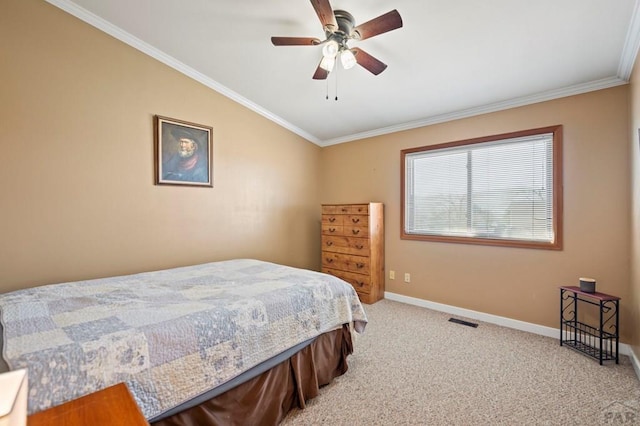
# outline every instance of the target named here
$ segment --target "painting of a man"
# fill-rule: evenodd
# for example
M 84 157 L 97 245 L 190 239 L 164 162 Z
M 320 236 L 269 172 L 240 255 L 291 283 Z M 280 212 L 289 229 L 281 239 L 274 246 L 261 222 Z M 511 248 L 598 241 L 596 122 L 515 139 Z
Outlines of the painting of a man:
M 159 158 L 158 183 L 179 184 L 207 186 L 211 186 L 210 156 L 210 128 L 205 127 L 197 128 L 180 124 L 159 118 L 158 127 L 158 132 L 161 136 L 158 142 Z

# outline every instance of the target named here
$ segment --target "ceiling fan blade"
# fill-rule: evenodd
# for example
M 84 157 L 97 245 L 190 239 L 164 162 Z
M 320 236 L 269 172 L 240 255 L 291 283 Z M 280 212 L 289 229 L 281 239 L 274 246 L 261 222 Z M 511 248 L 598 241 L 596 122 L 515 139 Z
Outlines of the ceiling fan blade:
M 369 71 L 375 75 L 377 75 L 384 71 L 387 67 L 387 65 L 367 53 L 361 49 L 357 48 L 352 48 L 351 50 L 354 54 L 356 60 L 358 64 Z
M 387 13 L 355 27 L 352 32 L 352 37 L 359 40 L 363 40 L 380 34 L 400 28 L 403 26 L 402 18 L 398 12 L 395 9 Z
M 329 74 L 329 71 L 321 67 L 322 61 L 323 60 L 321 60 L 312 78 L 315 80 L 323 80 L 327 78 Z
M 336 19 L 331 6 L 329 0 L 311 0 L 311 3 L 315 10 L 324 29 L 328 27 L 331 31 L 338 30 L 338 25 Z
M 319 66 L 318 66 L 312 78 L 315 80 L 325 80 L 328 76 L 329 72 Z
M 283 46 L 304 45 L 317 45 L 321 43 L 321 40 L 311 37 L 275 37 L 275 36 L 270 38 L 274 46 Z

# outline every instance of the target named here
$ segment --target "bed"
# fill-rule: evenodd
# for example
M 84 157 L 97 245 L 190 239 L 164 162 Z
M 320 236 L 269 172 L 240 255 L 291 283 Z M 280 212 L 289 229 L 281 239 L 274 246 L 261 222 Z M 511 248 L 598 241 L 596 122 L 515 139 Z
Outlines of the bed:
M 152 423 L 160 426 L 198 424 L 277 424 L 294 405 L 303 408 L 306 400 L 316 396 L 319 388 L 347 370 L 346 358 L 353 351 L 352 334 L 363 332 L 367 322 L 366 315 L 354 289 L 347 283 L 331 275 L 250 259 L 237 259 L 131 275 L 37 287 L 0 295 L 0 313 L 2 357 L 10 369 L 28 368 L 29 378 L 29 413 L 37 412 L 120 382 L 125 382 L 144 415 Z

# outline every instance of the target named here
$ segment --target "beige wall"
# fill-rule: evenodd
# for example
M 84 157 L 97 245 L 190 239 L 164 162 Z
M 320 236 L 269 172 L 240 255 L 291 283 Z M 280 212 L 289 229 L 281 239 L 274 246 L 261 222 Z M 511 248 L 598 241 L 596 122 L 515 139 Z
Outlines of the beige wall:
M 252 257 L 302 267 L 319 267 L 319 212 L 318 181 L 320 148 L 119 41 L 40 0 L 4 0 L 0 17 L 0 142 L 2 154 L 0 172 L 0 292 L 42 284 L 135 272 L 237 257 Z M 162 115 L 212 126 L 214 143 L 214 189 L 153 185 L 153 114 Z
M 560 285 L 577 285 L 580 276 L 596 277 L 598 290 L 622 297 L 621 322 L 622 340 L 628 342 L 631 334 L 630 272 L 629 251 L 630 203 L 628 124 L 628 85 L 509 110 L 329 147 L 322 149 L 321 202 L 328 203 L 380 201 L 386 205 L 386 270 L 396 270 L 396 277 L 402 277 L 405 272 L 411 273 L 411 284 L 386 278 L 386 291 L 557 328 Z M 548 126 L 557 124 L 564 125 L 564 250 L 556 251 L 400 240 L 400 149 Z
M 632 208 L 631 241 L 631 272 L 630 301 L 633 318 L 633 328 L 632 343 L 635 356 L 640 360 L 640 148 L 640 142 L 639 138 L 640 126 L 640 64 L 637 59 L 631 79 L 630 90 L 630 133 L 632 174 L 631 178 L 632 184 Z

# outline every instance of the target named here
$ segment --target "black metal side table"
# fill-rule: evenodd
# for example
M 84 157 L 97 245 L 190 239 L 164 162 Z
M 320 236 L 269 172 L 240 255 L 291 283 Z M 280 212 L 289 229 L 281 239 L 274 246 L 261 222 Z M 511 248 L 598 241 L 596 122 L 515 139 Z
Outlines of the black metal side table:
M 597 292 L 589 293 L 582 291 L 576 286 L 561 286 L 560 291 L 560 346 L 564 345 L 598 360 L 601 366 L 604 361 L 615 360 L 617 365 L 619 362 L 618 352 L 619 346 L 619 297 Z M 584 303 L 597 306 L 599 310 L 599 324 L 589 324 L 578 320 L 578 314 L 579 306 Z

